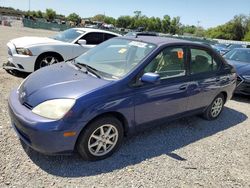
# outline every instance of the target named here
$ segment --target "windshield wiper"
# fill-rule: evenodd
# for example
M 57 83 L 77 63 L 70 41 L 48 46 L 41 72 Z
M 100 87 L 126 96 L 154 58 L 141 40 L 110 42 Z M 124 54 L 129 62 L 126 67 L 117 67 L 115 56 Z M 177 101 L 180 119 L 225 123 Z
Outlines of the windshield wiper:
M 99 71 L 92 67 L 86 64 L 77 62 L 76 63 L 75 59 L 71 62 L 78 68 L 80 68 L 78 69 L 88 74 L 88 72 L 92 73 L 93 74 L 98 78 L 102 78 L 101 73 L 100 75 Z

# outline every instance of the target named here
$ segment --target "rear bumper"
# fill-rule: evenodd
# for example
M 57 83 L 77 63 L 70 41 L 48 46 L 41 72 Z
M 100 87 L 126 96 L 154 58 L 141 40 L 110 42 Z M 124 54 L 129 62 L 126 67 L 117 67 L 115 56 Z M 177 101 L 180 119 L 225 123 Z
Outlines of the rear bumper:
M 11 120 L 12 126 L 15 131 L 20 139 L 26 144 L 35 150 L 47 154 L 56 154 L 69 153 L 73 151 L 75 146 L 76 141 L 81 129 L 84 124 L 77 122 L 67 122 L 63 120 L 56 121 L 44 118 L 32 113 L 32 111 L 20 103 L 18 99 L 18 95 L 15 89 L 11 94 L 9 100 L 9 113 Z M 71 137 L 64 137 L 63 133 L 68 131 L 75 131 L 77 134 Z

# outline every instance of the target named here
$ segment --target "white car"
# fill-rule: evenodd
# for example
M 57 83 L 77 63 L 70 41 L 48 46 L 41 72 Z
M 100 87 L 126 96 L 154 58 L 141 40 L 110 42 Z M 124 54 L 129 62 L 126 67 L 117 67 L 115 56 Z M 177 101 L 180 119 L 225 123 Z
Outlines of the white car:
M 7 70 L 16 70 L 24 72 L 32 72 L 40 68 L 63 61 L 71 60 L 77 57 L 91 48 L 104 41 L 114 37 L 121 36 L 119 34 L 103 30 L 86 28 L 72 28 L 58 34 L 53 37 L 49 38 L 45 37 L 23 37 L 11 40 L 7 45 L 8 47 L 8 62 L 3 65 L 3 68 Z

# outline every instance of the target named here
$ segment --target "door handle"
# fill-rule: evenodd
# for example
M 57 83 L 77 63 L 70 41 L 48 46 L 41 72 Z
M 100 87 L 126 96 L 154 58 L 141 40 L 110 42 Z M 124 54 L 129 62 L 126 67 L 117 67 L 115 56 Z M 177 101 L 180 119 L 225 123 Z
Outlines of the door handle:
M 188 86 L 189 85 L 185 84 L 183 85 L 182 85 L 178 88 L 181 90 L 186 90 Z

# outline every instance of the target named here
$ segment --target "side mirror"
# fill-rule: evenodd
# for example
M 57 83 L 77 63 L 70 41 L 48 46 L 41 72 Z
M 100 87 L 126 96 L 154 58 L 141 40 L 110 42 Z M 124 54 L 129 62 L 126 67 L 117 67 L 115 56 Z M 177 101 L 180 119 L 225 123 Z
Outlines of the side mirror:
M 81 40 L 78 40 L 78 44 L 82 45 L 86 45 L 87 43 L 87 41 L 83 39 L 79 39 Z
M 160 79 L 160 75 L 158 74 L 149 72 L 149 73 L 142 74 L 144 75 L 141 77 L 141 81 L 144 82 L 149 83 L 153 83 L 151 84 L 158 82 Z

